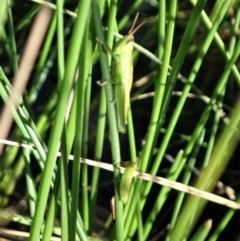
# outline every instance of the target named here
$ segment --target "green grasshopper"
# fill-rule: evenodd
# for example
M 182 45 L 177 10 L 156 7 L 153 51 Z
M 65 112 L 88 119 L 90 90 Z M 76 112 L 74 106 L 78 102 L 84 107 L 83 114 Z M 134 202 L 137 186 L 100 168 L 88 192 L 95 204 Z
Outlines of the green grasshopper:
M 115 104 L 117 123 L 118 131 L 121 133 L 126 133 L 127 116 L 129 108 L 130 97 L 130 93 L 132 85 L 133 77 L 133 60 L 134 36 L 135 32 L 146 22 L 143 22 L 134 29 L 137 19 L 139 14 L 137 13 L 131 28 L 127 35 L 120 39 L 114 46 L 112 51 L 108 46 L 105 46 L 112 56 L 111 76 L 112 80 L 111 80 L 115 85 Z
M 137 164 L 139 160 L 138 160 L 135 162 L 131 163 L 126 166 L 126 169 L 124 173 L 121 178 L 120 183 L 120 196 L 121 200 L 125 205 L 128 200 L 129 194 L 129 193 L 132 181 L 133 176 L 133 172 L 135 171 Z

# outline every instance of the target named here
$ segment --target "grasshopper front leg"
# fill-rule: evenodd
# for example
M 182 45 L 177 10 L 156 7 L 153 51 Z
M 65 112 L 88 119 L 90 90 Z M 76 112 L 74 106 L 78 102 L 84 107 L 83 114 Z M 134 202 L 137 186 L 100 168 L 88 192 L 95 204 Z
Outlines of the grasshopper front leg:
M 112 51 L 108 45 L 104 42 L 102 41 L 97 37 L 96 36 L 96 40 L 99 44 L 103 45 L 104 49 L 111 54 L 112 57 L 114 57 L 114 55 Z M 99 86 L 103 86 L 108 82 L 113 83 L 111 84 L 115 84 L 115 82 L 111 80 L 99 80 L 101 81 L 97 81 L 97 83 Z

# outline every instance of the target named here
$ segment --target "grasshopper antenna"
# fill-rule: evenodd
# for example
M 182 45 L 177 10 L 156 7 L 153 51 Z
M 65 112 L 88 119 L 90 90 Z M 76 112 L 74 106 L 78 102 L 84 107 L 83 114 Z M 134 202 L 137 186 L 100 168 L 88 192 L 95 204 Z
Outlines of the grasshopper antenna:
M 144 21 L 141 23 L 135 28 L 136 23 L 139 16 L 139 12 L 138 11 L 135 17 L 131 28 L 128 33 L 134 35 L 137 30 L 143 25 L 147 22 L 145 21 Z

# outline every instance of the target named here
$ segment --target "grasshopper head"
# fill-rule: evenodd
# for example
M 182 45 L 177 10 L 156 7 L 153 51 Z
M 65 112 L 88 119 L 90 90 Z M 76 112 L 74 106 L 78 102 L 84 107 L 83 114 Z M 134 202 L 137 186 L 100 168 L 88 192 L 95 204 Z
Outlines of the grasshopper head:
M 146 21 L 144 21 L 141 23 L 135 28 L 136 22 L 138 18 L 139 14 L 138 12 L 133 22 L 132 26 L 127 35 L 122 38 L 117 42 L 116 47 L 124 45 L 133 45 L 134 41 L 134 35 L 139 28 L 144 24 L 145 24 Z

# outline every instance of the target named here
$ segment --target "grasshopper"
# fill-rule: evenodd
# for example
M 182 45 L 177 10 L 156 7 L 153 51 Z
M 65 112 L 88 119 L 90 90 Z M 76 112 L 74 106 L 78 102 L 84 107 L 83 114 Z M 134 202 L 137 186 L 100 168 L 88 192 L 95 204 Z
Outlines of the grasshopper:
M 134 39 L 134 35 L 139 28 L 145 23 L 145 21 L 140 24 L 135 28 L 135 25 L 139 14 L 137 13 L 131 28 L 126 36 L 120 39 L 114 46 L 112 51 L 108 46 L 105 46 L 112 56 L 111 77 L 112 78 L 111 82 L 115 84 L 114 92 L 115 96 L 115 106 L 117 122 L 118 131 L 121 133 L 126 133 L 127 116 L 129 108 L 130 94 L 133 78 L 133 57 Z
M 126 204 L 127 201 L 129 196 L 129 193 L 132 181 L 133 176 L 133 172 L 135 171 L 137 164 L 139 160 L 139 159 L 135 162 L 131 163 L 126 166 L 126 169 L 124 173 L 121 178 L 120 183 L 120 197 L 123 204 Z

